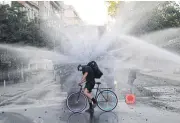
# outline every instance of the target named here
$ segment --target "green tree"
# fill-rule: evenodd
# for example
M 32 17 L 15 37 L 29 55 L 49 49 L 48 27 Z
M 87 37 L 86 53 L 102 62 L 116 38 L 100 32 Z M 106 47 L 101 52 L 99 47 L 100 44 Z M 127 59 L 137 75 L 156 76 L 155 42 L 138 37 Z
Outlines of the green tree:
M 11 7 L 7 5 L 0 5 L 0 43 L 3 44 L 16 44 L 33 46 L 38 47 L 48 47 L 49 49 L 49 45 L 40 34 L 40 29 L 39 24 L 35 23 L 35 21 L 33 20 L 28 20 L 27 16 L 27 12 L 23 11 L 22 10 L 22 6 L 17 2 L 12 2 L 12 6 Z M 7 75 L 8 71 L 17 71 L 19 67 L 20 69 L 22 64 L 26 64 L 24 63 L 27 62 L 28 59 L 23 59 L 18 56 L 22 56 L 10 50 L 9 49 L 8 53 L 6 48 L 1 48 L 0 55 L 2 56 L 0 60 L 0 66 L 4 69 L 2 69 L 4 74 L 5 72 L 6 77 L 2 79 L 7 79 Z M 10 61 L 10 65 L 9 63 Z
M 7 5 L 1 5 L 0 8 L 0 14 L 2 18 L 0 20 L 0 43 L 17 44 L 19 43 L 22 44 L 39 47 L 48 47 L 48 45 L 41 36 L 40 34 L 40 30 L 38 24 L 35 23 L 34 20 L 28 20 L 26 12 L 21 10 L 22 6 L 18 3 L 16 2 L 12 2 L 12 6 L 10 7 Z
M 152 10 L 154 11 L 147 13 L 149 14 L 144 15 L 145 20 L 143 18 L 138 21 L 131 31 L 130 34 L 135 35 L 141 35 L 147 33 L 164 29 L 169 28 L 176 27 L 180 27 L 180 9 L 179 5 L 178 5 L 173 1 L 167 1 L 165 2 L 161 2 L 160 5 L 158 1 L 157 4 L 159 5 Z
M 108 14 L 113 17 L 117 14 L 119 2 L 121 1 L 107 1 L 108 5 Z
M 148 32 L 162 29 L 174 27 L 179 27 L 180 25 L 180 13 L 179 6 L 174 2 L 165 2 L 165 3 L 158 7 L 154 10 L 153 15 L 149 20 L 146 26 L 148 27 L 146 31 Z

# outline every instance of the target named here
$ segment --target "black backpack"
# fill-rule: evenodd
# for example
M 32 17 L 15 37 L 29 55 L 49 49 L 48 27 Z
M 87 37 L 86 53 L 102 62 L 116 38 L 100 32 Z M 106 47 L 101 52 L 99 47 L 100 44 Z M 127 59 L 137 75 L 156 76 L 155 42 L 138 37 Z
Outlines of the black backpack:
M 99 68 L 96 62 L 94 61 L 92 61 L 88 63 L 87 66 L 90 66 L 93 70 L 95 77 L 95 78 L 99 78 L 97 79 L 101 78 L 101 77 L 103 74 Z

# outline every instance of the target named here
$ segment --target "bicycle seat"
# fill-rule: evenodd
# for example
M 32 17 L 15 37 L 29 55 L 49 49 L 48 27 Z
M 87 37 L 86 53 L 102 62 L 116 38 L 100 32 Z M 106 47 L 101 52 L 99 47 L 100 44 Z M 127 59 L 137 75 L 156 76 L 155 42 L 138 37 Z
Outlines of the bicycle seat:
M 95 82 L 95 84 L 101 84 L 101 82 Z

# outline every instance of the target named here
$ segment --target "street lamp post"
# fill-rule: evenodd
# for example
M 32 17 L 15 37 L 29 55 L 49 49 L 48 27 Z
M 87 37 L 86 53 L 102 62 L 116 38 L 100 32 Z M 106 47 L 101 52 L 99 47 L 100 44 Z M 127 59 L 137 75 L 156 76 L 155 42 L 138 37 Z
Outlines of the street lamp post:
M 53 50 L 55 53 L 55 38 L 53 41 Z

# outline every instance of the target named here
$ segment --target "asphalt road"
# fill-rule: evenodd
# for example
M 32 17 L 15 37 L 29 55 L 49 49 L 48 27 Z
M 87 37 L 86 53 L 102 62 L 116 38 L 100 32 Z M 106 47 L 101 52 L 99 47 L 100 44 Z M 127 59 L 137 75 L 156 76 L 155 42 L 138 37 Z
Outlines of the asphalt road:
M 19 97 L 9 101 L 5 105 L 0 107 L 0 123 L 60 123 L 160 123 L 158 122 L 168 123 L 172 122 L 175 123 L 179 123 L 180 119 L 179 114 L 180 114 L 179 105 L 178 107 L 179 101 L 179 87 L 169 86 L 169 85 L 149 87 L 147 86 L 144 88 L 152 93 L 160 93 L 159 95 L 155 95 L 155 97 L 152 95 L 143 96 L 139 95 L 137 99 L 136 104 L 132 105 L 128 105 L 124 102 L 124 98 L 120 98 L 118 105 L 114 111 L 110 112 L 104 112 L 97 108 L 96 106 L 94 114 L 90 114 L 86 112 L 78 113 L 74 114 L 67 109 L 64 102 L 68 93 L 61 91 L 61 86 L 60 82 L 56 81 L 57 82 L 47 80 L 42 82 L 35 86 L 30 90 L 24 93 Z M 167 103 L 171 105 L 171 106 L 164 105 Z M 122 97 L 121 94 L 117 95 Z M 119 93 L 118 91 L 115 93 Z
M 133 105 L 129 105 L 125 104 L 122 100 L 122 102 L 119 102 L 118 106 L 114 111 L 110 112 L 106 112 L 100 111 L 96 106 L 94 114 L 90 114 L 86 112 L 78 113 L 74 114 L 70 112 L 69 111 L 64 105 L 63 103 L 59 104 L 50 105 L 35 105 L 30 107 L 22 106 L 17 106 L 13 108 L 7 108 L 1 109 L 0 119 L 0 123 L 51 123 L 49 122 L 58 123 L 147 123 L 160 123 L 158 122 L 168 123 L 172 122 L 175 123 L 179 123 L 180 119 L 179 114 L 177 113 L 168 111 L 164 109 L 160 109 L 150 106 L 149 106 L 139 103 Z

